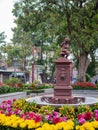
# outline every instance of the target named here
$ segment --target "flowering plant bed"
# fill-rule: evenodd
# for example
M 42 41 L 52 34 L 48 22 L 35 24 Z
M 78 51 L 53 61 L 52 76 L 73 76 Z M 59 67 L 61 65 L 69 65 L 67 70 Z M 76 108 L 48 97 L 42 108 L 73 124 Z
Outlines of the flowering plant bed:
M 91 82 L 74 82 L 76 83 L 72 84 L 73 89 L 81 89 L 90 90 L 94 90 L 98 89 L 97 85 Z
M 66 105 L 59 108 L 58 109 L 52 106 L 44 106 L 40 107 L 34 102 L 31 103 L 26 101 L 25 99 L 21 99 L 17 100 L 15 98 L 12 102 L 12 100 L 3 101 L 0 106 L 0 130 L 50 130 L 48 129 L 53 130 L 97 130 L 98 128 L 98 104 L 94 104 L 94 106 L 92 107 L 88 106 L 84 106 L 80 105 L 76 110 L 74 107 Z

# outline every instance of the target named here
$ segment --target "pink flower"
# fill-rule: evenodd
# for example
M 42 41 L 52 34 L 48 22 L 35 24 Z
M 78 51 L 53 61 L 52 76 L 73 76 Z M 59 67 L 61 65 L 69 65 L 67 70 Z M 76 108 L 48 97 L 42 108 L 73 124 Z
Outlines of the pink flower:
M 7 100 L 7 103 L 11 105 L 14 103 L 10 100 Z
M 87 121 L 83 118 L 81 118 L 78 120 L 80 124 L 83 124 Z
M 6 110 L 6 111 L 10 112 L 12 110 L 9 106 Z
M 61 123 L 63 120 L 64 122 L 68 119 L 65 117 L 66 116 L 60 118 Z
M 95 111 L 93 112 L 98 114 L 98 110 L 93 110 Z
M 25 119 L 25 114 L 21 114 L 20 117 L 24 119 Z
M 56 117 L 59 117 L 61 114 L 59 112 L 53 111 L 53 115 Z
M 22 111 L 19 109 L 17 109 L 13 111 L 13 114 L 20 115 L 22 114 Z
M 97 120 L 98 122 L 98 110 L 95 110 L 94 113 L 95 120 Z
M 49 121 L 50 120 L 52 120 L 52 116 L 53 115 L 49 114 L 45 116 L 45 119 Z

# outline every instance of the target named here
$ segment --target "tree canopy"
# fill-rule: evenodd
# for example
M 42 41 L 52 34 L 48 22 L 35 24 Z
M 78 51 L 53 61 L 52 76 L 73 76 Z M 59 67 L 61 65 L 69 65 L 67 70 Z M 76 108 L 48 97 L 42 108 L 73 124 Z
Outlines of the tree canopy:
M 27 43 L 33 45 L 34 45 L 34 42 L 29 42 L 32 41 L 30 36 L 33 34 L 36 35 L 35 40 L 38 46 L 41 46 L 39 41 L 42 40 L 43 44 L 42 45 L 42 49 L 43 53 L 49 54 L 50 51 L 58 52 L 59 46 L 59 45 L 67 35 L 70 37 L 71 41 L 70 45 L 70 49 L 74 56 L 77 61 L 78 69 L 78 77 L 79 81 L 86 81 L 85 77 L 87 69 L 90 63 L 89 59 L 89 55 L 93 61 L 92 57 L 98 47 L 98 0 L 69 0 L 37 0 L 21 0 L 17 2 L 16 2 L 14 6 L 13 13 L 15 17 L 16 17 L 15 22 L 17 26 L 14 30 L 13 29 L 14 33 L 13 43 L 21 44 L 22 42 L 24 47 Z M 25 40 L 23 41 L 26 37 L 30 41 L 26 43 Z M 15 42 L 15 36 L 17 34 L 17 37 Z M 17 33 L 17 29 L 20 32 L 18 33 Z

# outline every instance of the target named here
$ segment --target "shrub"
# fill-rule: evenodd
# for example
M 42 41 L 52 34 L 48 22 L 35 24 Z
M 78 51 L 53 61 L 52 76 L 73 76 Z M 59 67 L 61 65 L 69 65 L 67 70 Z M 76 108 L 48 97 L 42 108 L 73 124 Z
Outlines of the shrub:
M 4 86 L 0 86 L 0 94 L 2 94 L 14 92 L 22 91 L 22 88 L 14 87 L 7 85 L 2 85 Z
M 36 89 L 44 89 L 53 88 L 55 86 L 52 84 L 38 84 L 37 86 L 36 84 Z
M 6 93 L 10 92 L 10 87 L 6 85 L 7 86 L 1 86 L 0 89 L 0 94 Z
M 21 80 L 17 78 L 12 78 L 14 77 L 11 78 L 4 81 L 5 84 L 12 84 L 10 85 L 18 84 L 22 84 Z
M 36 84 L 40 84 L 40 81 L 38 80 L 34 80 L 34 82 L 32 83 Z
M 34 83 L 30 83 L 32 84 L 28 84 L 28 89 L 32 90 L 36 89 L 36 87 Z
M 12 76 L 12 78 L 5 80 L 4 83 L 9 85 L 10 86 L 22 87 L 22 83 L 20 79 L 16 78 L 13 78 Z
M 74 82 L 76 83 L 72 84 L 73 89 L 97 89 L 97 88 L 96 84 L 94 84 L 91 82 Z

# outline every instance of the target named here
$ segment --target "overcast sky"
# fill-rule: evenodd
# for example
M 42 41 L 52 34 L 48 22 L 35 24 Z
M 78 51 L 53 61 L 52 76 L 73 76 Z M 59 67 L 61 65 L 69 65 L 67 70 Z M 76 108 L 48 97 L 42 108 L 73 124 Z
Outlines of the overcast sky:
M 12 33 L 11 28 L 15 26 L 13 22 L 14 17 L 13 16 L 12 12 L 13 4 L 16 0 L 0 0 L 0 34 L 2 31 L 3 33 L 4 31 L 7 36 L 6 40 L 8 41 L 6 42 L 10 42 L 10 40 L 12 37 Z

